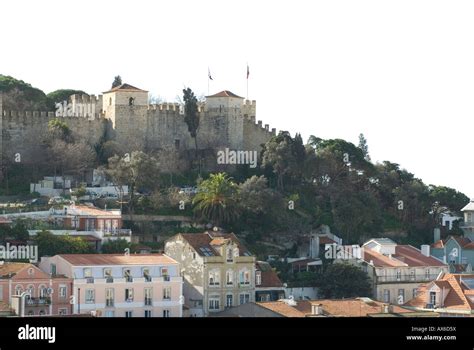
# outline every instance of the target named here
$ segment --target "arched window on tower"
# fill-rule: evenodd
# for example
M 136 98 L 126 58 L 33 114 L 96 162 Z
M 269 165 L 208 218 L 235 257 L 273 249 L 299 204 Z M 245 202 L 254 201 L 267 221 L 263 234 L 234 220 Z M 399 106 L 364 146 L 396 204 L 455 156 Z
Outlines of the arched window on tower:
M 134 104 L 134 100 L 136 100 L 132 97 L 130 97 L 129 100 L 129 106 L 133 106 Z
M 109 106 L 113 105 L 112 104 L 112 98 L 109 98 Z

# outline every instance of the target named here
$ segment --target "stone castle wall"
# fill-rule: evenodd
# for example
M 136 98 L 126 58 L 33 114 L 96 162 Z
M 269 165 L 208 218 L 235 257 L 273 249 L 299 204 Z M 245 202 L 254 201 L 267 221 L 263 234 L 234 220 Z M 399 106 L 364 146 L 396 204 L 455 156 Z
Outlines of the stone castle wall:
M 98 143 L 105 132 L 110 139 L 114 139 L 124 151 L 143 150 L 149 151 L 173 147 L 180 150 L 191 150 L 195 148 L 194 140 L 190 135 L 184 119 L 184 114 L 181 105 L 167 103 L 156 105 L 143 104 L 131 106 L 122 101 L 124 103 L 109 105 L 109 97 L 102 103 L 103 96 L 81 96 L 73 95 L 69 101 L 73 104 L 95 103 L 95 118 L 90 118 L 73 116 L 65 117 L 60 117 L 71 129 L 74 137 L 85 141 L 92 146 Z M 206 108 L 205 104 L 199 105 L 200 123 L 197 135 L 197 141 L 199 149 L 211 149 L 218 150 L 226 147 L 237 150 L 255 150 L 260 153 L 262 143 L 266 142 L 277 133 L 275 129 L 270 130 L 269 126 L 255 121 L 256 107 L 255 101 L 245 101 L 242 108 Z M 2 110 L 2 101 L 0 93 L 0 155 L 16 153 L 21 153 L 25 155 L 24 159 L 28 159 L 28 154 L 33 154 L 48 132 L 48 122 L 56 117 L 54 112 L 26 112 L 6 111 Z M 114 118 L 106 118 L 107 114 Z

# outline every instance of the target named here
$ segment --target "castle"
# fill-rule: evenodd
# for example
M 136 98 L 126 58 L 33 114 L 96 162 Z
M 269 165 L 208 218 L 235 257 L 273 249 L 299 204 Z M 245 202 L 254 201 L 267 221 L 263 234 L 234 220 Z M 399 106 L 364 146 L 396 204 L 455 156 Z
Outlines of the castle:
M 191 137 L 184 119 L 183 106 L 177 103 L 149 104 L 148 92 L 127 84 L 122 84 L 98 96 L 90 95 L 73 95 L 68 99 L 73 111 L 81 111 L 81 107 L 88 105 L 88 111 L 93 111 L 93 117 L 84 117 L 84 115 L 69 115 L 60 117 L 68 126 L 75 137 L 85 141 L 92 146 L 100 142 L 103 138 L 116 141 L 126 153 L 136 150 L 151 151 L 172 147 L 180 151 L 195 149 L 195 140 Z M 276 129 L 270 129 L 268 124 L 262 126 L 262 121 L 256 122 L 256 101 L 250 101 L 236 95 L 229 91 L 223 91 L 207 97 L 205 102 L 199 104 L 200 123 L 197 133 L 197 145 L 200 150 L 216 150 L 225 148 L 260 152 L 262 144 L 266 143 L 276 133 Z M 56 112 L 7 111 L 2 108 L 2 97 L 0 93 L 0 154 L 5 158 L 20 153 L 24 162 L 34 161 L 34 149 L 37 148 L 48 129 L 48 121 L 58 117 Z

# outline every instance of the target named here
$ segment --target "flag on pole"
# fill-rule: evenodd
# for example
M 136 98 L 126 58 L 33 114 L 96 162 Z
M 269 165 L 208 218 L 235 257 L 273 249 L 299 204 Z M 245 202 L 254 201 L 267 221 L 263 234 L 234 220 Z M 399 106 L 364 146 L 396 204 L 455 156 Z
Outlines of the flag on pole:
M 209 80 L 213 80 L 212 76 L 211 75 L 210 69 L 208 67 L 208 76 Z
M 247 80 L 249 77 L 249 66 L 247 63 Z

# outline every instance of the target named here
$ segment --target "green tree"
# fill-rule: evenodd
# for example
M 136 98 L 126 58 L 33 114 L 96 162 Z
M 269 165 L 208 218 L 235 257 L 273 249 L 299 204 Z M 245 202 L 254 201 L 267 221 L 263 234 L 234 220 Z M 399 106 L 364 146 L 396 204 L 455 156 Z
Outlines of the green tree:
M 132 249 L 133 249 L 133 245 L 125 240 L 126 239 L 119 239 L 117 240 L 109 241 L 103 244 L 101 250 L 102 254 L 124 254 L 126 251 L 126 249 L 129 249 L 129 252 L 133 252 Z
M 128 186 L 130 199 L 127 207 L 132 214 L 136 198 L 136 192 L 139 190 L 152 190 L 158 187 L 159 169 L 157 160 L 153 157 L 141 151 L 135 151 L 130 155 L 125 155 L 124 157 L 114 156 L 109 159 L 108 169 L 105 171 L 111 178 L 120 193 L 120 200 L 122 203 L 123 195 L 122 186 Z
M 194 212 L 201 218 L 210 222 L 214 225 L 219 226 L 225 223 L 230 223 L 238 217 L 239 210 L 237 201 L 238 191 L 238 187 L 228 175 L 224 173 L 219 173 L 217 174 L 211 174 L 209 178 L 201 182 L 198 187 L 198 192 L 193 199 Z
M 359 143 L 358 148 L 362 150 L 364 157 L 365 160 L 369 162 L 371 161 L 370 156 L 368 150 L 368 146 L 367 141 L 363 133 L 360 133 L 359 136 Z
M 336 299 L 356 297 L 371 297 L 372 295 L 370 280 L 367 274 L 360 269 L 359 267 L 345 263 L 335 263 L 328 266 L 321 276 L 319 287 L 320 292 L 324 298 Z
M 86 95 L 88 94 L 81 90 L 65 89 L 60 89 L 47 94 L 47 97 L 51 104 L 54 105 L 57 103 L 61 103 L 65 101 L 68 101 L 71 96 L 77 94 L 82 95 Z
M 67 235 L 63 235 L 59 236 L 53 234 L 49 231 L 45 230 L 38 232 L 35 238 L 35 242 L 38 246 L 39 256 L 53 256 L 59 254 L 87 254 L 95 252 L 89 243 L 79 237 L 75 237 Z
M 198 101 L 194 93 L 190 88 L 185 88 L 187 89 L 183 89 L 184 111 L 185 116 L 184 120 L 188 127 L 188 131 L 193 139 L 194 139 L 196 156 L 197 157 L 198 148 L 197 137 L 197 131 L 199 127 L 200 120 L 198 112 L 198 104 L 197 106 Z
M 122 85 L 122 79 L 120 75 L 117 76 L 116 77 L 115 75 L 114 80 L 112 84 L 112 88 L 111 86 L 112 89 L 121 85 Z

